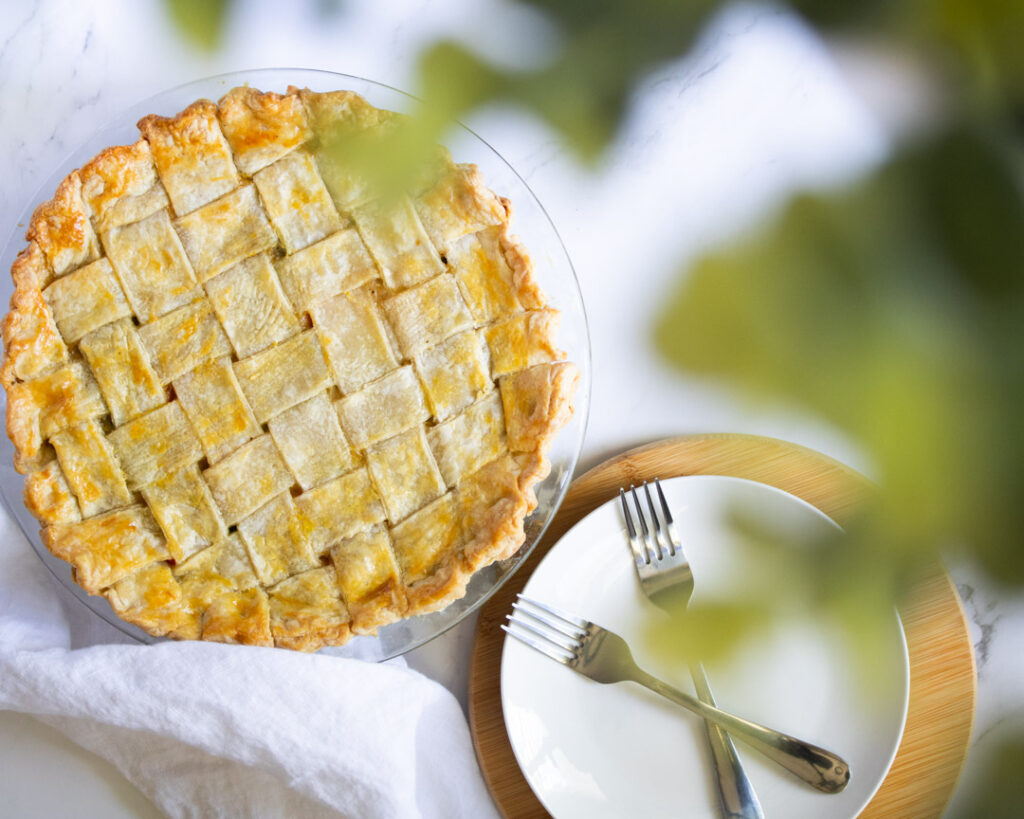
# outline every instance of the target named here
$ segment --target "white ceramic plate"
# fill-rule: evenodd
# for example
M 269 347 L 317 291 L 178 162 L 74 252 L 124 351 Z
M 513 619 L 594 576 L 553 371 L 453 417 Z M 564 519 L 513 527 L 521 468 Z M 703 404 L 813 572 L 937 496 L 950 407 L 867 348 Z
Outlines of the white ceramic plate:
M 693 715 L 632 683 L 600 686 L 510 638 L 506 638 L 500 676 L 506 726 L 517 760 L 533 790 L 554 817 L 668 816 L 716 819 L 719 815 L 703 725 Z M 741 743 L 736 745 L 767 817 L 794 819 L 845 819 L 856 816 L 877 790 L 892 763 L 903 731 L 909 691 L 909 664 L 901 622 L 893 611 L 891 633 L 877 655 L 868 697 L 851 659 L 842 648 L 837 627 L 825 622 L 808 623 L 744 646 L 724 665 L 707 668 L 720 707 L 839 753 L 851 764 L 851 781 L 839 795 L 822 795 Z M 646 601 L 635 578 L 618 499 L 612 500 L 583 519 L 545 556 L 525 587 L 524 594 L 604 625 L 628 639 L 640 666 L 690 692 L 690 679 L 645 646 L 651 621 L 663 615 Z M 696 579 L 695 600 L 723 595 L 732 585 L 759 581 L 732 526 L 736 509 L 799 541 L 834 528 L 836 524 L 805 502 L 766 485 L 728 477 L 692 476 L 662 482 Z

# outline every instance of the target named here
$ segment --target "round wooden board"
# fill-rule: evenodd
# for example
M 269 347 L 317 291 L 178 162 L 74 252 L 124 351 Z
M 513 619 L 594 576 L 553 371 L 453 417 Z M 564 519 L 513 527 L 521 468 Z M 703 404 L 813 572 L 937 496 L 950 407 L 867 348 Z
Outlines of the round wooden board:
M 673 438 L 636 448 L 601 464 L 574 481 L 553 523 L 526 563 L 480 611 L 470 667 L 469 694 L 470 724 L 479 762 L 495 802 L 506 818 L 543 817 L 548 815 L 520 772 L 506 733 L 500 695 L 500 668 L 504 634 L 499 628 L 514 599 L 548 549 L 577 521 L 617 494 L 618 488 L 647 479 L 699 474 L 735 476 L 762 482 L 803 498 L 842 525 L 872 489 L 864 476 L 817 452 L 779 440 L 744 435 L 724 434 Z M 935 565 L 923 574 L 908 602 L 900 610 L 908 647 L 911 671 L 910 694 L 906 725 L 897 756 L 883 784 L 861 816 L 873 819 L 930 819 L 941 815 L 952 794 L 966 756 L 975 711 L 976 677 L 972 646 L 959 596 L 943 566 Z

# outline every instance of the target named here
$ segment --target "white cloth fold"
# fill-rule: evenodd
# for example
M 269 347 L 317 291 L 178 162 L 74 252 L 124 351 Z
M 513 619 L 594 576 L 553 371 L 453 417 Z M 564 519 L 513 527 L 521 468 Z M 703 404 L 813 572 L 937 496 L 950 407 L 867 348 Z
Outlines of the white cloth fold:
M 464 716 L 450 691 L 399 663 L 376 664 L 324 655 L 305 655 L 279 649 L 168 642 L 150 646 L 133 644 L 108 625 L 87 627 L 85 638 L 75 621 L 92 616 L 54 580 L 8 515 L 0 513 L 0 708 L 33 714 L 84 747 L 107 759 L 169 816 L 192 817 L 493 817 L 496 813 L 480 774 Z

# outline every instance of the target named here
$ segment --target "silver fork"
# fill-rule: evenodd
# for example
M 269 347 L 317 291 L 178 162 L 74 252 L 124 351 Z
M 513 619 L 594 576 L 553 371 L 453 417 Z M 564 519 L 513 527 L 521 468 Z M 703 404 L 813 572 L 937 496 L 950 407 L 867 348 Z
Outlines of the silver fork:
M 827 793 L 839 793 L 849 781 L 849 768 L 845 761 L 829 751 L 721 710 L 666 684 L 638 667 L 625 640 L 616 634 L 596 624 L 527 598 L 520 594 L 507 618 L 509 623 L 501 626 L 506 633 L 548 657 L 599 683 L 606 684 L 628 681 L 636 682 L 726 730 L 816 788 Z
M 650 512 L 651 526 L 648 525 L 635 487 L 630 488 L 642 534 L 639 535 L 627 502 L 625 491 L 620 488 L 620 497 L 636 571 L 642 590 L 655 605 L 670 614 L 684 610 L 688 604 L 694 590 L 694 578 L 689 564 L 683 552 L 673 519 L 658 480 L 654 480 L 663 511 L 664 526 L 659 521 L 647 482 L 643 484 Z M 730 737 L 721 727 L 710 721 L 704 721 L 722 810 L 726 819 L 763 819 L 763 811 Z M 697 696 L 703 703 L 716 706 L 703 665 L 698 662 L 691 664 L 690 670 Z

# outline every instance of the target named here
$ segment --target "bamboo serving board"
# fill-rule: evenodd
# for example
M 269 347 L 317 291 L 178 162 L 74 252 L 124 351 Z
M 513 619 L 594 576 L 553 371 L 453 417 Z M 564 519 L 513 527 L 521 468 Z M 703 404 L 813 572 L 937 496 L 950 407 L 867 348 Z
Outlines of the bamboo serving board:
M 796 495 L 843 525 L 872 489 L 864 476 L 819 453 L 779 440 L 744 435 L 722 434 L 674 438 L 633 449 L 594 468 L 573 482 L 554 521 L 527 561 L 480 611 L 470 665 L 469 702 L 471 732 L 484 777 L 501 812 L 512 819 L 548 816 L 521 773 L 506 734 L 500 694 L 500 667 L 504 636 L 499 627 L 539 561 L 573 524 L 616 495 L 619 487 L 649 479 L 698 474 L 723 475 L 758 481 Z M 971 641 L 959 596 L 943 566 L 935 565 L 924 571 L 907 603 L 900 609 L 910 660 L 910 696 L 905 729 L 894 763 L 875 797 L 860 815 L 865 819 L 932 819 L 941 815 L 952 794 L 966 756 L 975 711 L 976 675 Z

